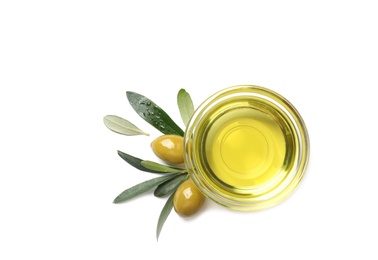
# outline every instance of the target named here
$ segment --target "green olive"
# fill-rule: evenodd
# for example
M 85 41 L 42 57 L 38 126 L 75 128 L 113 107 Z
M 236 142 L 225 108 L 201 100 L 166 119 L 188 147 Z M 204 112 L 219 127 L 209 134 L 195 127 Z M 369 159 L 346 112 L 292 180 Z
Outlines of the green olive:
M 179 186 L 174 195 L 174 200 L 173 200 L 175 212 L 182 217 L 189 217 L 193 215 L 199 211 L 203 204 L 205 200 L 204 196 L 194 184 L 191 179 L 188 179 Z
M 158 157 L 165 162 L 171 165 L 179 165 L 184 163 L 183 148 L 183 146 L 184 142 L 183 137 L 176 135 L 164 135 L 157 138 L 151 143 L 151 147 L 153 151 L 156 155 Z

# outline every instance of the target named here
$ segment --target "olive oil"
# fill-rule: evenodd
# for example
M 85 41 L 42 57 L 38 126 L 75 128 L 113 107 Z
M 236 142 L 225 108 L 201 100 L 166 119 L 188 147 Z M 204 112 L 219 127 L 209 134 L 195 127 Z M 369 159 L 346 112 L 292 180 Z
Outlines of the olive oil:
M 308 162 L 309 152 L 308 135 L 303 121 L 293 106 L 277 93 L 261 87 L 253 86 L 236 86 L 219 92 L 204 102 L 196 111 L 188 126 L 184 137 L 185 143 L 185 164 L 192 179 L 204 194 L 216 202 L 232 209 L 247 211 L 263 209 L 274 205 L 286 198 L 297 186 L 303 175 Z
M 231 109 L 224 115 L 209 126 L 204 141 L 204 158 L 207 162 L 208 169 L 216 179 L 225 184 L 240 190 L 246 189 L 253 189 L 263 185 L 278 175 L 283 164 L 286 151 L 285 139 L 279 126 L 275 120 L 263 112 L 255 109 L 245 108 Z
M 285 118 L 271 110 L 262 101 L 236 100 L 216 108 L 207 114 L 207 118 L 203 118 L 203 124 L 199 126 L 198 133 L 201 139 L 197 142 L 202 144 L 198 153 L 203 171 L 207 172 L 207 182 L 211 183 L 223 193 L 229 196 L 258 196 L 276 187 L 284 179 L 286 174 L 290 169 L 290 161 L 293 140 L 289 130 L 289 126 L 286 122 Z

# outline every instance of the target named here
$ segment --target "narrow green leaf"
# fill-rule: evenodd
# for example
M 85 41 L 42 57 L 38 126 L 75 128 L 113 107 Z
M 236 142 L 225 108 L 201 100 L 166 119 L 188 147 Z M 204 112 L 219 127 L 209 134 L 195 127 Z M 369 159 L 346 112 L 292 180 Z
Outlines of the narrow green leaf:
M 185 91 L 185 89 L 180 89 L 177 96 L 177 102 L 180 112 L 182 119 L 186 127 L 194 112 L 194 106 L 191 98 L 188 92 Z
M 183 169 L 180 169 L 171 167 L 161 164 L 151 161 L 147 160 L 143 160 L 141 163 L 142 166 L 148 169 L 160 172 L 171 173 L 175 173 L 183 171 Z
M 152 101 L 146 97 L 137 93 L 128 91 L 126 93 L 129 103 L 138 114 L 140 116 L 147 122 L 164 134 L 173 134 L 183 136 L 184 134 L 183 130 L 171 119 L 167 113 Z
M 180 174 L 172 179 L 169 180 L 157 186 L 157 187 L 154 192 L 154 196 L 157 197 L 163 197 L 169 194 L 177 189 L 181 183 L 185 181 L 188 177 L 188 174 L 184 173 L 185 174 Z
M 141 135 L 145 135 L 149 136 L 149 134 L 144 132 L 127 120 L 117 116 L 113 115 L 108 115 L 104 117 L 104 123 L 107 128 L 117 133 L 129 136 Z
M 150 190 L 160 184 L 176 176 L 175 174 L 171 174 L 167 176 L 165 176 L 157 177 L 138 184 L 132 187 L 127 189 L 120 194 L 115 198 L 113 202 L 116 203 L 124 202 L 125 201 L 133 198 L 141 194 Z
M 142 171 L 153 173 L 168 173 L 165 171 L 158 171 L 149 169 L 143 166 L 141 163 L 144 160 L 138 159 L 140 158 L 135 157 L 123 152 L 119 151 L 117 151 L 119 156 L 128 163 L 132 166 Z
M 173 207 L 173 204 L 174 192 L 168 199 L 163 208 L 160 214 L 157 225 L 156 236 L 157 240 L 158 240 L 162 229 L 165 222 L 171 211 Z

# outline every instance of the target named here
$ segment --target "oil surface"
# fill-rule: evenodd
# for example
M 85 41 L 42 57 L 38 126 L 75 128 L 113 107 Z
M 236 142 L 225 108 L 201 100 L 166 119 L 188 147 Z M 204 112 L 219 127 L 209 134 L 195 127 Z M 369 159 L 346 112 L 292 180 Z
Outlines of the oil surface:
M 263 103 L 259 104 L 258 102 L 252 105 L 247 102 L 242 100 L 238 100 L 224 105 L 209 113 L 203 125 L 199 127 L 201 142 L 202 146 L 198 155 L 202 160 L 201 166 L 207 174 L 207 183 L 213 183 L 218 192 L 227 194 L 231 197 L 240 196 L 246 196 L 251 197 L 261 195 L 278 186 L 290 169 L 290 165 L 291 157 L 290 152 L 293 146 L 293 142 L 289 127 L 285 119 L 282 115 L 276 114 L 266 108 Z

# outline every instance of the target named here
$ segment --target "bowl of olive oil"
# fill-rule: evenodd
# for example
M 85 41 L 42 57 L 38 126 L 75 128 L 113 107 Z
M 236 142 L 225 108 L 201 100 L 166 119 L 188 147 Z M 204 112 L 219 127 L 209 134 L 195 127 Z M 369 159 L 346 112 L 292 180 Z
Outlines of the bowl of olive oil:
M 241 85 L 227 88 L 216 93 L 203 102 L 196 110 L 187 126 L 184 137 L 185 165 L 191 178 L 205 196 L 221 205 L 234 210 L 247 211 L 261 210 L 276 205 L 288 197 L 295 189 L 304 175 L 309 158 L 309 137 L 304 121 L 292 104 L 281 95 L 267 88 L 250 85 Z

